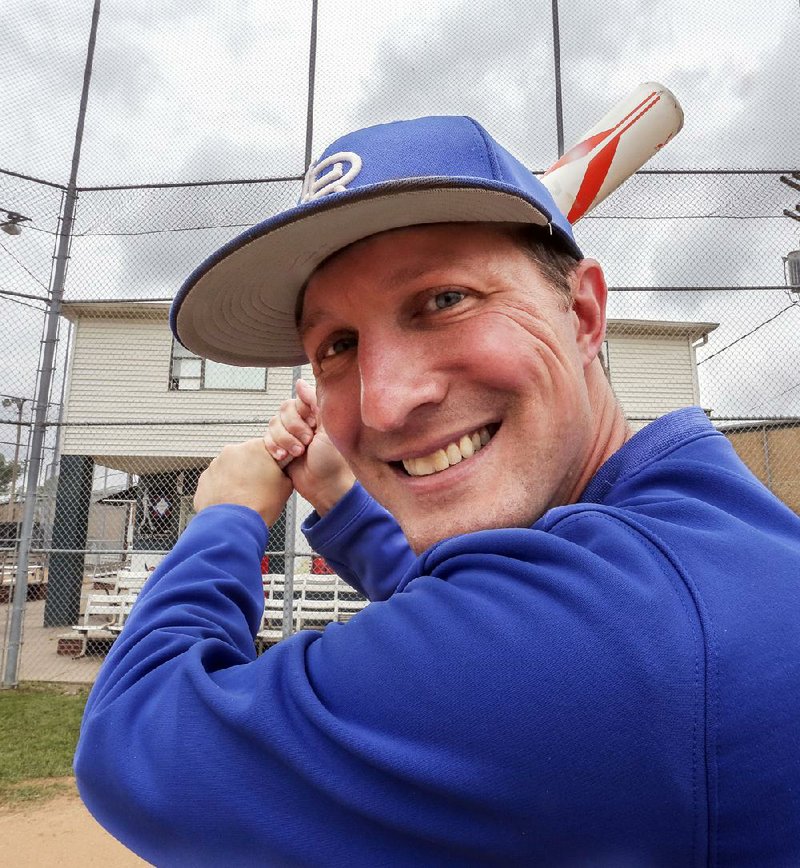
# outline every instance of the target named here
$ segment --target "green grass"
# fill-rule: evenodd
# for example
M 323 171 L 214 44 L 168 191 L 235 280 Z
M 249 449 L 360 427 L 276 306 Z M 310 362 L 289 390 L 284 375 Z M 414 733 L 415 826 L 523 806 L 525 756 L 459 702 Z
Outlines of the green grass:
M 66 785 L 58 779 L 72 775 L 72 761 L 78 737 L 80 721 L 88 694 L 88 687 L 76 685 L 28 684 L 13 690 L 0 691 L 0 806 L 12 806 L 49 797 L 67 789 Z

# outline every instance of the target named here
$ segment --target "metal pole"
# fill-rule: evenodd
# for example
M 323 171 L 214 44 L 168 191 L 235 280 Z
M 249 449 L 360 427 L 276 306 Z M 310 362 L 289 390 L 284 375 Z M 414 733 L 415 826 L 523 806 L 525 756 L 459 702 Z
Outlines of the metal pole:
M 18 404 L 18 420 L 16 428 L 16 439 L 14 459 L 14 465 L 12 469 L 11 494 L 13 522 L 17 522 L 16 513 L 16 486 L 18 470 L 19 452 L 20 448 L 22 425 L 22 417 L 24 401 L 19 399 Z
M 282 635 L 285 639 L 293 633 L 293 585 L 295 562 L 296 508 L 297 494 L 294 490 L 286 504 L 285 519 L 284 592 L 282 626 Z M 296 398 L 296 382 L 302 375 L 302 366 L 293 367 L 292 378 L 291 398 Z
M 559 18 L 558 9 L 558 0 L 552 0 L 553 43 L 554 51 L 555 75 L 556 111 L 557 133 L 557 144 L 559 158 L 564 154 L 564 141 L 562 95 Z
M 766 484 L 770 491 L 774 493 L 773 482 L 771 470 L 769 445 L 766 425 L 762 425 L 762 441 L 766 479 Z
M 12 521 L 17 523 L 16 491 L 16 487 L 19 464 L 19 455 L 21 440 L 23 407 L 26 399 L 18 398 L 12 400 L 17 404 L 18 412 L 18 421 L 16 427 L 16 438 L 14 460 L 14 464 L 12 469 L 11 492 L 12 516 Z
M 309 56 L 309 76 L 307 106 L 307 119 L 304 170 L 309 168 L 311 161 L 311 152 L 313 141 L 313 120 L 316 52 L 317 36 L 318 4 L 317 0 L 312 1 L 312 11 Z
M 27 578 L 39 476 L 43 457 L 50 389 L 54 368 L 55 348 L 69 252 L 77 193 L 77 178 L 100 8 L 100 0 L 94 0 L 94 3 L 80 105 L 75 137 L 70 175 L 59 229 L 45 335 L 43 339 L 42 368 L 36 396 L 35 416 L 27 476 L 27 484 L 9 634 L 9 641 L 2 687 L 11 688 L 17 685 L 24 610 L 27 596 Z
M 285 515 L 286 520 L 284 566 L 284 593 L 282 627 L 283 638 L 288 637 L 293 631 L 293 584 L 295 563 L 297 499 L 297 493 L 293 491 L 287 503 Z M 317 0 L 313 0 L 310 37 L 306 135 L 305 148 L 305 169 L 310 165 L 313 136 L 313 118 L 318 6 Z M 302 375 L 302 366 L 294 366 L 292 374 L 291 398 L 296 397 L 296 382 Z

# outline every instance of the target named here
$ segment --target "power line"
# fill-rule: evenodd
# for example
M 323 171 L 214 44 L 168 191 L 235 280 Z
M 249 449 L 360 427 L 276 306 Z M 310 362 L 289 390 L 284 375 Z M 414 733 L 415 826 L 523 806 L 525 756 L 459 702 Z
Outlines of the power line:
M 788 306 L 782 309 L 773 316 L 758 325 L 746 333 L 742 335 L 730 343 L 703 359 L 697 362 L 698 366 L 715 357 L 742 341 L 756 332 L 763 327 L 772 322 L 787 311 L 797 306 L 797 302 L 791 302 Z
M 6 293 L 0 291 L 0 295 L 3 299 L 34 310 L 40 313 L 45 313 L 47 308 L 40 308 L 34 305 Z
M 249 228 L 255 224 L 249 221 L 248 223 L 232 224 L 221 224 L 180 227 L 135 231 L 99 232 L 90 231 L 73 233 L 73 237 L 83 238 L 86 237 L 133 237 L 181 232 L 187 232 L 209 230 Z
M 797 389 L 800 388 L 800 382 L 797 382 L 788 388 L 765 399 L 762 399 L 760 403 L 762 406 L 766 403 L 770 403 L 776 399 Z M 759 406 L 759 402 L 751 406 L 746 412 L 750 412 L 757 406 Z
M 184 227 L 168 227 L 155 229 L 124 231 L 92 231 L 74 232 L 73 237 L 83 238 L 90 237 L 134 237 L 172 233 L 230 229 L 246 229 L 266 218 L 260 217 L 255 221 L 242 223 L 197 225 Z M 782 215 L 749 215 L 745 216 L 712 214 L 699 215 L 678 214 L 674 215 L 608 215 L 586 216 L 585 221 L 600 220 L 620 220 L 633 221 L 640 220 L 644 221 L 703 220 L 715 219 L 724 220 L 783 220 Z M 39 229 L 42 233 L 57 235 L 53 230 Z
M 7 246 L 0 241 L 0 245 L 9 255 L 30 277 L 47 291 L 48 287 L 27 268 L 8 248 Z

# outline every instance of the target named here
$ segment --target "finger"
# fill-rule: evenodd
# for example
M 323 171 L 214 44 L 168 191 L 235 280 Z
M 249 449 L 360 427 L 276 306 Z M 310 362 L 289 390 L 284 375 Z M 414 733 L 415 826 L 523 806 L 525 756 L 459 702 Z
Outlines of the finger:
M 305 419 L 313 426 L 319 418 L 317 401 L 315 388 L 306 381 L 302 379 L 298 379 L 296 383 L 296 392 L 298 397 L 304 404 L 310 408 L 310 415 L 303 413 Z
M 277 462 L 287 458 L 287 450 L 275 443 L 271 433 L 267 430 L 262 438 L 267 451 L 273 458 Z
M 282 471 L 294 460 L 293 456 L 289 455 L 284 458 L 278 462 L 278 465 Z
M 275 415 L 269 421 L 267 431 L 276 447 L 282 449 L 288 454 L 295 457 L 302 455 L 306 448 L 304 443 L 297 437 L 287 430 L 280 416 Z M 306 425 L 306 430 L 310 433 L 310 429 Z
M 294 400 L 283 402 L 278 413 L 269 421 L 269 430 L 276 445 L 285 449 L 296 457 L 300 455 L 312 440 L 314 435 L 314 429 L 300 416 Z
M 281 404 L 279 415 L 286 430 L 306 444 L 313 438 L 314 430 L 307 419 L 314 414 L 309 406 L 298 399 Z
M 291 455 L 287 455 L 286 451 L 275 444 L 269 432 L 267 432 L 263 435 L 262 439 L 267 451 L 276 462 L 281 470 L 285 469 L 295 458 Z

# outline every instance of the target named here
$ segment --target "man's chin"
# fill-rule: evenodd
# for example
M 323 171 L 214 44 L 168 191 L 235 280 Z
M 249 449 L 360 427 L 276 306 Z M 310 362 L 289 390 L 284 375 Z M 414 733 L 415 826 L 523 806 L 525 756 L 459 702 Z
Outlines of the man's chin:
M 465 520 L 449 523 L 443 523 L 435 517 L 430 517 L 424 524 L 418 519 L 405 522 L 400 519 L 399 523 L 412 550 L 416 555 L 420 555 L 434 545 L 450 538 L 482 530 L 489 529 L 492 525 L 477 519 L 473 521 Z
M 542 511 L 529 511 L 521 506 L 515 510 L 508 507 L 504 509 L 492 508 L 486 503 L 486 508 L 474 515 L 462 514 L 456 518 L 451 515 L 444 517 L 434 513 L 427 515 L 422 519 L 417 515 L 410 519 L 395 516 L 412 550 L 419 555 L 435 544 L 454 537 L 485 530 L 494 530 L 508 528 L 530 528 L 541 515 Z

